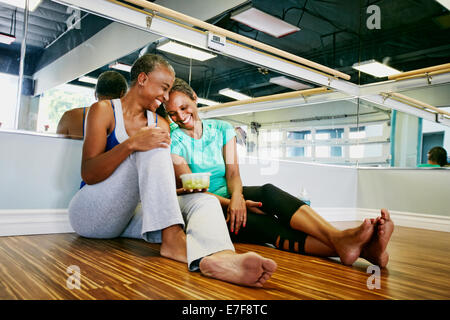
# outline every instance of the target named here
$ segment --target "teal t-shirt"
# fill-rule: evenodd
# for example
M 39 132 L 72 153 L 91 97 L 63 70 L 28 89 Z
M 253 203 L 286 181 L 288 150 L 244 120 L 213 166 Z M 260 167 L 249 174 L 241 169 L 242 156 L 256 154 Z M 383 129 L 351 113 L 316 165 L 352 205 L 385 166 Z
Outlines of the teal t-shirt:
M 202 137 L 199 139 L 194 139 L 189 136 L 181 129 L 176 129 L 171 132 L 171 153 L 176 154 L 184 158 L 193 173 L 206 172 L 211 172 L 210 185 L 208 191 L 223 197 L 230 198 L 228 191 L 227 184 L 225 177 L 225 165 L 222 148 L 227 143 L 236 135 L 234 128 L 232 125 L 224 121 L 218 120 L 207 119 L 202 121 L 203 127 Z

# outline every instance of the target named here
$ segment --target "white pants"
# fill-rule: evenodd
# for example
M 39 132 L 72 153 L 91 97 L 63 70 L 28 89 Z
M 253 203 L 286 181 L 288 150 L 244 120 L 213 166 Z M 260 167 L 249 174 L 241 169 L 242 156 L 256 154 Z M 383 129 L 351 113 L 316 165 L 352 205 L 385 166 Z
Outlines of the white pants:
M 199 269 L 199 259 L 220 251 L 227 250 L 235 251 L 233 244 L 230 238 L 220 203 L 217 198 L 211 195 L 200 193 L 178 196 L 179 205 L 185 222 L 185 230 L 187 238 L 187 253 L 188 267 L 190 271 L 195 271 Z M 121 235 L 121 237 L 134 238 L 142 238 L 140 231 L 142 227 L 142 207 L 138 204 L 135 214 L 129 224 Z

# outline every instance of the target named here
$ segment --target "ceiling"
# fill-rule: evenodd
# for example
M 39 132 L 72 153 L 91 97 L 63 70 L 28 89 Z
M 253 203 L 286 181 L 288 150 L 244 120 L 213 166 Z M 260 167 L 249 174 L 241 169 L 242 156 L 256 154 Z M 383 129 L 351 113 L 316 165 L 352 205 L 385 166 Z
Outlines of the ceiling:
M 450 12 L 433 0 L 374 0 L 370 1 L 318 0 L 254 0 L 250 1 L 254 7 L 299 27 L 300 31 L 281 38 L 276 38 L 236 22 L 230 18 L 232 9 L 206 21 L 213 24 L 348 74 L 354 84 L 366 84 L 384 80 L 357 72 L 351 67 L 355 62 L 373 59 L 387 64 L 401 71 L 407 71 L 450 62 Z M 174 67 L 178 76 L 186 80 L 191 79 L 191 84 L 199 96 L 220 102 L 233 101 L 217 93 L 220 89 L 230 87 L 245 94 L 255 97 L 291 91 L 292 90 L 268 82 L 270 78 L 280 74 L 223 56 L 201 62 L 194 61 L 156 50 L 156 43 L 150 43 L 146 47 L 135 51 L 119 60 L 130 65 L 142 52 L 152 52 L 164 55 Z M 66 6 L 48 0 L 44 0 L 34 12 L 30 13 L 27 37 L 27 50 L 25 75 L 30 77 L 38 70 L 85 41 L 109 24 L 109 20 L 84 12 L 77 18 L 82 20 L 83 28 L 68 30 L 68 19 L 74 14 L 67 10 Z M 15 35 L 17 39 L 11 46 L 0 44 L 0 72 L 18 74 L 20 53 L 20 44 L 23 37 L 24 11 L 0 2 L 0 32 Z M 365 12 L 367 7 L 374 4 L 380 8 L 381 29 L 367 29 L 366 20 L 371 16 Z M 106 63 L 102 68 L 92 71 L 88 75 L 97 76 L 109 68 Z M 52 54 L 43 54 L 51 48 Z M 125 77 L 129 78 L 129 74 L 124 72 Z M 72 83 L 82 84 L 76 81 Z

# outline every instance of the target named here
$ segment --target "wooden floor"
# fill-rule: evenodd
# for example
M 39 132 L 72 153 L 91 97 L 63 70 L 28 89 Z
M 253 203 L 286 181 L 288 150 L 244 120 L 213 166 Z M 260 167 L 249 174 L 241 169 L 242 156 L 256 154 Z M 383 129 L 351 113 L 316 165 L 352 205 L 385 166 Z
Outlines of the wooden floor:
M 186 265 L 159 256 L 159 246 L 142 241 L 130 239 L 98 240 L 81 238 L 74 234 L 60 234 L 10 237 L 0 237 L 0 299 L 161 299 L 194 300 L 198 299 L 239 300 L 344 299 L 450 299 L 450 233 L 400 227 L 396 227 L 388 250 L 391 256 L 388 268 L 381 271 L 380 289 L 368 290 L 367 281 L 370 274 L 366 273 L 369 263 L 359 258 L 352 268 L 341 265 L 337 259 L 326 259 L 299 255 L 266 247 L 244 244 L 236 244 L 237 252 L 254 251 L 278 262 L 278 269 L 263 289 L 243 287 L 208 278 L 196 272 L 188 272 Z M 69 289 L 66 282 L 70 275 L 66 269 L 73 265 L 79 266 L 81 289 Z M 343 229 L 357 225 L 355 223 L 334 223 L 339 228 Z

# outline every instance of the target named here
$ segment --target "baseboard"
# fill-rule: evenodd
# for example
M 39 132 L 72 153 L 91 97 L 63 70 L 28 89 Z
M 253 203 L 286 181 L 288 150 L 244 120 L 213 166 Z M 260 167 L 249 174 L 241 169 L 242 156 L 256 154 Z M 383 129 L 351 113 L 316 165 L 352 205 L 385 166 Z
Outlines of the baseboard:
M 67 209 L 20 209 L 16 210 L 2 209 L 0 212 L 0 236 L 32 235 L 37 234 L 68 233 L 75 232 L 70 225 L 68 217 Z M 450 232 L 450 217 L 443 216 L 413 213 L 390 210 L 391 217 L 395 224 L 399 226 L 439 231 Z M 365 218 L 374 218 L 380 215 L 380 209 L 356 208 L 327 208 L 314 208 L 326 221 L 361 221 Z
M 395 225 L 399 226 L 423 229 L 446 232 L 450 232 L 450 217 L 446 216 L 423 214 L 389 210 L 390 215 Z M 357 220 L 361 221 L 365 218 L 374 218 L 380 215 L 380 209 L 357 208 Z
M 405 212 L 401 211 L 389 210 L 391 218 L 394 221 L 395 225 L 414 228 L 424 229 L 438 231 L 450 232 L 450 217 L 446 216 L 424 214 Z M 380 215 L 380 209 L 356 208 L 335 208 L 331 207 L 327 208 L 323 207 L 312 208 L 317 212 L 326 220 L 331 222 L 336 221 L 362 221 L 366 218 L 374 218 Z
M 67 210 L 68 209 L 3 209 L 0 212 L 0 236 L 8 236 L 25 235 L 40 234 L 63 233 L 67 233 L 74 232 L 70 225 Z

